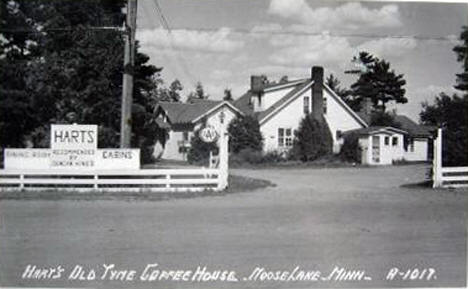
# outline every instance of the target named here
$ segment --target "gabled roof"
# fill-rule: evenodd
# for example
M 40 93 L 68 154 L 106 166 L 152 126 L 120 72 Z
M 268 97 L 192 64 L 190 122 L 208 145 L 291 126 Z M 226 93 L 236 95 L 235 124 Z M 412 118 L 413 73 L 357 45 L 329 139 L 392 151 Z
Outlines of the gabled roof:
M 366 127 L 368 127 L 369 123 L 353 110 L 346 104 L 342 98 L 338 96 L 334 90 L 332 90 L 329 86 L 324 83 L 324 87 L 330 94 L 353 118 L 363 126 Z
M 285 83 L 281 83 L 265 86 L 263 91 L 266 92 L 294 87 L 295 88 L 286 94 L 279 100 L 267 109 L 263 111 L 257 112 L 253 112 L 253 106 L 251 103 L 251 97 L 256 95 L 249 90 L 247 92 L 234 102 L 235 106 L 239 108 L 244 114 L 251 115 L 256 114 L 260 124 L 265 122 L 279 111 L 286 105 L 295 99 L 305 90 L 310 88 L 313 84 L 313 79 L 301 79 L 303 80 L 292 81 Z M 358 122 L 363 126 L 367 126 L 367 122 L 363 119 L 347 105 L 344 102 L 336 93 L 325 84 L 323 85 L 324 89 L 328 91 L 331 96 Z
M 428 137 L 432 136 L 432 132 L 435 128 L 432 126 L 420 125 L 418 124 L 408 117 L 404 115 L 395 115 L 394 121 L 400 125 L 401 129 L 407 132 L 410 136 L 417 137 Z M 360 116 L 367 124 L 370 124 L 371 120 L 370 116 L 362 111 L 359 111 L 355 113 Z
M 222 106 L 225 105 L 229 107 L 233 110 L 242 115 L 242 112 L 237 108 L 230 103 L 226 101 L 197 100 L 196 100 L 192 103 L 166 102 L 160 102 L 154 111 L 157 112 L 160 108 L 164 110 L 171 124 L 183 124 L 194 123 L 217 109 Z
M 309 80 L 297 83 L 293 90 L 286 94 L 280 99 L 275 103 L 265 110 L 258 113 L 258 119 L 261 124 L 265 122 L 273 116 L 278 112 L 285 106 L 296 98 L 300 94 L 305 90 L 310 88 L 313 84 L 313 81 Z
M 251 103 L 251 97 L 258 95 L 249 90 L 233 102 L 236 107 L 246 115 L 254 115 L 253 106 Z M 309 79 L 302 79 L 298 80 L 276 83 L 269 83 L 265 84 L 262 88 L 262 93 L 274 91 L 283 89 L 287 89 L 307 81 Z
M 247 115 L 251 115 L 254 114 L 253 107 L 253 106 L 251 103 L 251 97 L 255 95 L 249 90 L 244 94 L 234 101 L 234 105 L 241 111 L 245 114 Z
M 402 129 L 407 131 L 411 136 L 416 137 L 428 137 L 432 136 L 431 131 L 435 129 L 434 127 L 421 125 L 418 124 L 408 117 L 404 115 L 396 115 L 395 118 L 395 122 L 396 122 L 400 124 Z
M 280 82 L 270 83 L 264 85 L 263 90 L 265 92 L 269 92 L 273 91 L 278 90 L 289 88 L 307 81 L 310 81 L 310 79 L 298 79 L 296 80 L 288 81 L 284 82 Z
M 353 130 L 348 130 L 350 131 L 343 132 L 343 135 L 356 134 L 363 136 L 361 135 L 371 135 L 379 133 L 387 133 L 391 132 L 393 133 L 408 134 L 406 131 L 392 127 L 378 126 L 371 126 L 367 127 Z

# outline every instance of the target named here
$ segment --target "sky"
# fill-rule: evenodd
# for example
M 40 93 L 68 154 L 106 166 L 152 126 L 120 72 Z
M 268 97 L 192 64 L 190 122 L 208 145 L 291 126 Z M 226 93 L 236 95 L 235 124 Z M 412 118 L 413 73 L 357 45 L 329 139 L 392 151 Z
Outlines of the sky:
M 285 75 L 291 80 L 310 77 L 311 66 L 324 66 L 326 77 L 331 73 L 338 77 L 344 87 L 349 87 L 356 79 L 357 75 L 345 74 L 345 70 L 354 69 L 350 60 L 362 50 L 389 61 L 396 73 L 403 74 L 407 82 L 405 86 L 408 103 L 389 106 L 417 121 L 423 100 L 431 103 L 440 92 L 454 93 L 455 74 L 463 70 L 452 49 L 457 44 L 462 25 L 468 25 L 468 3 L 400 2 L 358 2 L 336 1 L 284 0 L 139 0 L 137 16 L 137 39 L 140 43 L 140 51 L 150 56 L 150 63 L 163 68 L 161 75 L 167 86 L 175 79 L 179 79 L 184 87 L 183 95 L 193 91 L 197 81 L 201 82 L 210 99 L 221 100 L 225 88 L 231 89 L 234 98 L 239 97 L 248 90 L 251 75 L 266 75 L 269 80 L 278 80 Z

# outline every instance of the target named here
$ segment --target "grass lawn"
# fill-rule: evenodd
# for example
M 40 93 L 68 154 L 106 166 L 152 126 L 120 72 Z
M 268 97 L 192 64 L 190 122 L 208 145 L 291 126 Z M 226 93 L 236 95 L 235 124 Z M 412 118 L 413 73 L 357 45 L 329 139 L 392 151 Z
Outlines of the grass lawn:
M 226 190 L 220 192 L 209 190 L 198 192 L 111 192 L 94 192 L 62 191 L 59 189 L 55 190 L 37 191 L 0 191 L 0 200 L 82 200 L 86 201 L 101 200 L 143 201 L 157 201 L 186 198 L 192 198 L 210 196 L 222 196 L 242 192 L 252 191 L 274 185 L 270 181 L 234 175 L 230 175 L 228 180 L 229 186 Z

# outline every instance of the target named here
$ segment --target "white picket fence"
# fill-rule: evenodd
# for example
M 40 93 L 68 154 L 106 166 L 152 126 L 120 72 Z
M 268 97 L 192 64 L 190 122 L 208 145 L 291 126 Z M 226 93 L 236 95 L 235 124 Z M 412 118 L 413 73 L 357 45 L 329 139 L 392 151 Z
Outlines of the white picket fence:
M 444 188 L 453 187 L 468 187 L 468 167 L 442 167 L 442 129 L 439 128 L 437 132 L 437 136 L 434 142 L 434 154 L 432 170 L 433 186 L 434 188 L 441 187 L 446 187 Z
M 225 189 L 228 185 L 228 144 L 229 136 L 222 132 L 218 140 L 219 154 L 217 158 L 216 167 L 206 168 L 201 167 L 185 169 L 142 169 L 128 170 L 96 169 L 87 171 L 83 170 L 22 170 L 0 170 L 0 190 L 49 190 L 53 189 L 63 191 L 109 191 L 182 192 L 202 191 L 209 190 L 220 191 Z
M 225 188 L 224 175 L 219 169 L 198 168 L 200 169 L 146 169 L 127 171 L 114 171 L 110 170 L 82 172 L 72 171 L 24 171 L 0 170 L 0 190 L 49 190 L 54 189 L 78 191 L 136 191 L 165 192 L 184 191 L 221 190 Z

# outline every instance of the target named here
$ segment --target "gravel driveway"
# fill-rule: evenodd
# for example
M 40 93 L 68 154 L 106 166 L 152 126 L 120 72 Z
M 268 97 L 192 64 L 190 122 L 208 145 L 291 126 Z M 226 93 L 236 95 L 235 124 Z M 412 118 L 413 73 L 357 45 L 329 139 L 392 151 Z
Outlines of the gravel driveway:
M 131 201 L 0 201 L 0 286 L 60 287 L 177 288 L 290 288 L 329 287 L 423 287 L 441 286 L 460 287 L 466 286 L 466 234 L 468 195 L 466 190 L 434 190 L 426 188 L 405 188 L 401 184 L 421 182 L 424 178 L 425 166 L 413 165 L 381 168 L 290 169 L 232 170 L 233 174 L 272 180 L 277 186 L 251 192 L 213 197 L 155 202 Z M 323 276 L 329 275 L 335 267 L 363 271 L 372 280 L 350 281 L 308 281 L 248 280 L 257 267 L 266 271 L 292 272 L 296 267 L 308 271 L 320 271 Z M 199 265 L 209 271 L 222 270 L 234 271 L 239 282 L 207 281 L 163 281 L 143 282 L 139 278 L 146 265 L 156 263 L 160 270 L 175 270 L 196 271 Z M 65 272 L 60 279 L 21 279 L 28 264 L 43 268 L 63 267 Z M 430 280 L 401 281 L 401 276 L 391 281 L 386 278 L 392 267 L 402 271 L 432 269 L 437 272 Z M 103 264 L 113 264 L 122 271 L 137 270 L 138 280 L 120 281 L 99 280 L 103 273 Z M 92 281 L 70 280 L 68 275 L 77 265 L 82 266 L 86 274 L 95 269 L 97 277 Z

